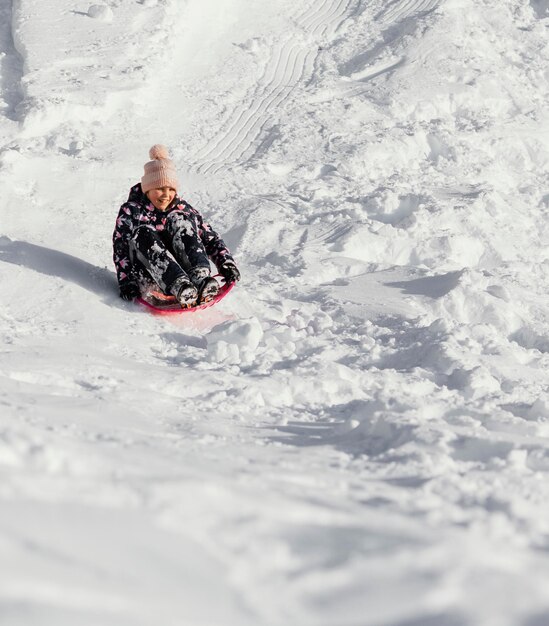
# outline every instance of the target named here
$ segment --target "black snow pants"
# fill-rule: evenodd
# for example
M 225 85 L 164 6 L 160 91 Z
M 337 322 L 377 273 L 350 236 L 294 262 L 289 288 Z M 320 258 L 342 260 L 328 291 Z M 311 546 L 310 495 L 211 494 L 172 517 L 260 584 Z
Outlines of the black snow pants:
M 142 288 L 150 287 L 152 282 L 166 294 L 174 294 L 184 278 L 196 284 L 210 274 L 210 262 L 196 227 L 196 223 L 176 211 L 168 216 L 163 230 L 158 230 L 152 225 L 144 224 L 135 228 L 130 241 L 130 257 L 137 271 Z

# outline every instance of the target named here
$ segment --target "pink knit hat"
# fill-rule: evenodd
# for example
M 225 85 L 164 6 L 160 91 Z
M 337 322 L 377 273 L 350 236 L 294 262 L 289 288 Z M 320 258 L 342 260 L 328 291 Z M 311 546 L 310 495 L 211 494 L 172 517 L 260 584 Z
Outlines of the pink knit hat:
M 151 160 L 144 165 L 144 174 L 141 180 L 142 192 L 146 193 L 152 189 L 168 186 L 177 190 L 179 185 L 175 168 L 173 163 L 169 158 L 168 150 L 164 145 L 156 144 L 149 149 L 149 156 Z

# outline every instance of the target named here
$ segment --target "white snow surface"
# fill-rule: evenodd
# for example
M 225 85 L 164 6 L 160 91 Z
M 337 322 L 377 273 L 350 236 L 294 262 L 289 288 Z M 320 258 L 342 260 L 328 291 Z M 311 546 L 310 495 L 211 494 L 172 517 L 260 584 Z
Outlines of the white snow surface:
M 549 3 L 545 0 L 111 0 L 96 4 L 74 0 L 0 0 L 0 285 L 0 622 L 8 626 L 541 626 L 549 623 L 549 174 Z M 220 304 L 201 313 L 161 318 L 119 298 L 112 262 L 111 236 L 118 208 L 139 178 L 152 143 L 167 144 L 183 181 L 181 193 L 222 234 L 242 269 L 243 280 Z

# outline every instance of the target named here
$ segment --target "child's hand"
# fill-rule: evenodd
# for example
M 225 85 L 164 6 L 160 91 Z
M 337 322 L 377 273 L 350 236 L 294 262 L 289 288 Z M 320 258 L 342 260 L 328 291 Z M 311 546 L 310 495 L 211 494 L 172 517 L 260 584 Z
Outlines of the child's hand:
M 227 262 L 219 268 L 220 275 L 221 274 L 225 280 L 227 284 L 239 281 L 241 276 L 239 271 L 236 266 L 233 262 Z
M 127 301 L 131 301 L 135 298 L 140 296 L 140 290 L 137 284 L 131 282 L 120 286 L 120 296 L 123 300 Z

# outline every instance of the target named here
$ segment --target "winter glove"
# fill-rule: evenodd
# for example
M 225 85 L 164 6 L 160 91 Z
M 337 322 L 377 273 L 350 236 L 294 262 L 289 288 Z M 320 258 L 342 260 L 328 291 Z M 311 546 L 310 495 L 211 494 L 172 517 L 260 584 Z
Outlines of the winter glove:
M 135 298 L 140 296 L 140 291 L 139 287 L 136 283 L 130 282 L 124 284 L 120 286 L 120 296 L 123 300 L 127 301 L 131 301 Z
M 226 283 L 228 284 L 236 282 L 240 280 L 240 273 L 236 266 L 233 262 L 228 261 L 219 268 L 219 271 L 225 280 Z

